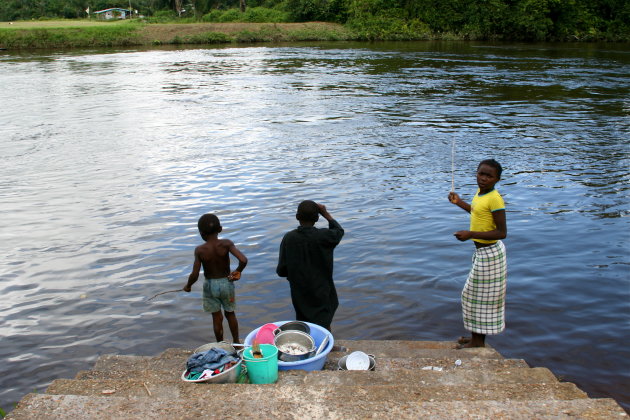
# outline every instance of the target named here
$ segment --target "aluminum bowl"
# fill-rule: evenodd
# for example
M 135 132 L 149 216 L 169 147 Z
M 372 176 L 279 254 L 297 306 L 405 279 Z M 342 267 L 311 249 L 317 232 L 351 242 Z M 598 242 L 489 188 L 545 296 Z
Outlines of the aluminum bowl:
M 186 379 L 187 369 L 182 372 L 181 378 L 184 382 L 197 383 L 203 383 L 201 382 L 217 384 L 236 383 L 238 379 L 241 374 L 242 366 L 242 357 L 239 356 L 239 361 L 235 365 L 228 369 L 216 375 L 202 379 L 192 380 Z
M 301 331 L 293 330 L 289 330 L 287 331 L 282 331 L 275 336 L 274 344 L 278 349 L 278 359 L 287 362 L 300 361 L 314 356 L 316 351 L 315 341 L 310 335 Z M 290 353 L 286 352 L 286 345 L 300 346 L 306 351 L 297 353 Z
M 221 341 L 223 342 L 214 342 L 205 344 L 197 348 L 193 351 L 193 354 L 196 353 L 204 352 L 212 348 L 219 348 L 224 350 L 228 352 L 229 353 L 235 353 L 236 351 L 233 345 L 232 344 L 225 341 Z
M 349 355 L 344 355 L 338 362 L 338 370 L 348 370 L 346 363 L 348 356 Z M 369 362 L 369 368 L 366 370 L 372 371 L 376 370 L 375 369 L 376 361 L 374 355 L 368 354 Z
M 278 335 L 281 331 L 292 331 L 294 330 L 301 331 L 307 334 L 310 334 L 310 329 L 309 325 L 304 322 L 300 321 L 289 321 L 280 326 L 273 331 L 274 335 Z

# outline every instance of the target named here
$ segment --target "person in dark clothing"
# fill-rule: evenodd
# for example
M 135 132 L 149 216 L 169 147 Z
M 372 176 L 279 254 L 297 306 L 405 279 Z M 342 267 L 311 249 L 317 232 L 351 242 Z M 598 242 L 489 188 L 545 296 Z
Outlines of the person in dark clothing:
M 333 251 L 340 242 L 344 234 L 343 228 L 330 214 L 324 205 L 308 200 L 300 203 L 298 207 L 296 217 L 299 222 L 299 227 L 285 234 L 280 245 L 278 265 L 276 271 L 280 277 L 286 277 L 290 285 L 292 302 L 296 313 L 296 319 L 316 324 L 330 331 L 334 314 L 339 304 L 336 290 L 333 280 Z M 321 214 L 329 223 L 329 228 L 316 228 L 315 225 Z

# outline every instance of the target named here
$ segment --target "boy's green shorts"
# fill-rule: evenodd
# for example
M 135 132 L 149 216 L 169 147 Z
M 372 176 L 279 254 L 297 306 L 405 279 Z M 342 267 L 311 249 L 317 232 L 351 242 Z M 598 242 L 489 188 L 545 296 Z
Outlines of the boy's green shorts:
M 235 302 L 235 290 L 234 283 L 226 278 L 221 278 L 217 279 L 205 279 L 203 286 L 203 292 L 202 299 L 204 311 L 213 313 L 218 312 L 222 309 L 226 312 L 234 312 L 236 307 Z

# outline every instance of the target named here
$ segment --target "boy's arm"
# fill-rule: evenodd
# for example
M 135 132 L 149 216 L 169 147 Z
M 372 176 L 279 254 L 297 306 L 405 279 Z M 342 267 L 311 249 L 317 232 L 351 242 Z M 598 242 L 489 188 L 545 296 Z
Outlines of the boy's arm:
M 332 235 L 332 241 L 335 245 L 340 242 L 344 234 L 344 230 L 341 226 L 332 216 L 327 210 L 325 205 L 321 204 L 317 204 L 319 208 L 319 212 L 329 223 L 329 231 Z
M 278 264 L 276 270 L 277 275 L 281 277 L 286 277 L 288 276 L 288 272 L 285 252 L 285 248 L 284 243 L 285 243 L 285 239 L 283 238 L 280 246 Z
M 197 280 L 198 279 L 201 266 L 201 262 L 198 255 L 198 248 L 196 248 L 194 253 L 195 257 L 191 274 L 189 276 L 187 284 L 184 286 L 183 290 L 186 292 L 190 292 L 192 286 Z
M 328 221 L 334 220 L 333 218 L 327 210 L 325 205 L 317 203 L 319 213 Z
M 460 198 L 458 194 L 454 192 L 450 192 L 448 196 L 449 201 L 454 204 L 461 208 L 469 213 L 471 212 L 471 206 Z
M 241 277 L 241 273 L 247 264 L 249 262 L 247 258 L 241 251 L 237 249 L 233 242 L 230 241 L 229 252 L 239 260 L 239 264 L 236 270 L 232 271 L 228 277 L 228 279 L 232 281 L 238 281 Z
M 497 210 L 492 213 L 493 219 L 496 226 L 494 230 L 485 232 L 465 231 L 459 231 L 454 234 L 458 240 L 463 241 L 470 239 L 497 240 L 503 239 L 507 237 L 507 227 L 505 210 Z

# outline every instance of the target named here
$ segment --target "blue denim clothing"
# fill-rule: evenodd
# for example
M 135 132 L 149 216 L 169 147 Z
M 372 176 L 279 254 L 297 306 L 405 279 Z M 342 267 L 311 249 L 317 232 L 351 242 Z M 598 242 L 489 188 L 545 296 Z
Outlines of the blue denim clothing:
M 237 362 L 241 360 L 224 350 L 219 348 L 212 348 L 204 352 L 196 353 L 190 356 L 187 362 L 187 370 L 191 372 L 196 372 L 200 373 L 207 369 L 213 370 L 217 369 L 230 362 Z

